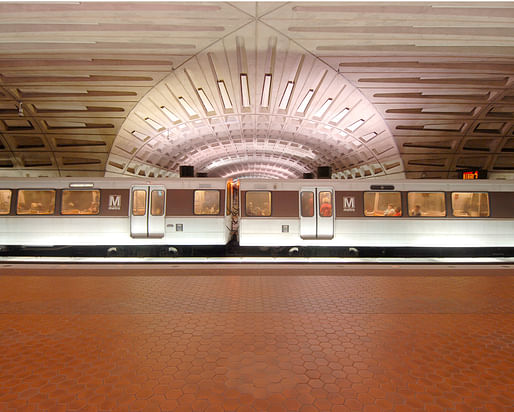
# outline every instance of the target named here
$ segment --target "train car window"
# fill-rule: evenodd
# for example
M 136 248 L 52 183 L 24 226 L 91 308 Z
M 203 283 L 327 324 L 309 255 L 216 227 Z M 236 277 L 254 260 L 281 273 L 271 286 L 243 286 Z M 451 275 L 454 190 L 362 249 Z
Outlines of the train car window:
M 134 190 L 133 193 L 133 198 L 132 215 L 135 216 L 144 216 L 146 213 L 146 198 L 147 194 L 146 190 Z
M 53 214 L 55 210 L 55 198 L 56 190 L 19 190 L 18 193 L 17 210 L 17 214 L 22 215 L 46 215 Z
M 154 216 L 162 216 L 164 213 L 165 196 L 165 192 L 162 190 L 152 190 L 151 195 L 151 215 Z
M 453 215 L 457 217 L 486 217 L 490 216 L 489 201 L 488 193 L 453 192 L 452 195 L 452 203 Z
M 409 216 L 420 217 L 439 217 L 446 216 L 445 196 L 443 192 L 408 192 L 408 204 Z
M 401 199 L 401 192 L 364 192 L 364 212 L 365 216 L 396 217 L 402 216 Z
M 271 192 L 267 191 L 253 191 L 246 193 L 246 216 L 271 216 Z
M 301 216 L 304 217 L 313 217 L 314 215 L 314 193 L 310 191 L 303 191 L 305 192 L 301 192 Z
M 62 192 L 61 215 L 94 215 L 99 213 L 100 195 L 100 190 L 63 190 Z
M 220 190 L 195 190 L 194 195 L 194 215 L 218 215 L 220 210 Z
M 319 215 L 322 217 L 331 217 L 332 215 L 332 193 L 327 191 L 320 191 L 319 194 Z
M 10 213 L 10 209 L 12 193 L 11 190 L 5 189 L 7 190 L 0 190 L 0 215 L 8 214 Z

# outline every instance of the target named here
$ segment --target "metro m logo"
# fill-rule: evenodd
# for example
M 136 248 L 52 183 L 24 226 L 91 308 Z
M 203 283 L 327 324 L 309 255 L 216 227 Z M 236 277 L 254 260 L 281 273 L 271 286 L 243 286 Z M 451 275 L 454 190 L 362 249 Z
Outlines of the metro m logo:
M 345 197 L 347 196 L 343 197 L 343 211 L 348 212 L 355 212 L 355 199 L 352 195 L 352 197 Z
M 121 195 L 110 195 L 109 197 L 109 201 L 108 210 L 120 210 L 121 208 Z

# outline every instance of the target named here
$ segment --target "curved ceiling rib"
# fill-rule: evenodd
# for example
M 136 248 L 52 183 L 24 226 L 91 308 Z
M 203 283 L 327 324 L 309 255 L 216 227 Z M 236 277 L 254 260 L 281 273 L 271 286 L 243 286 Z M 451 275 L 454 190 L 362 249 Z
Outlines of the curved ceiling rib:
M 401 173 L 402 165 L 397 148 L 385 122 L 370 102 L 339 73 L 266 25 L 256 21 L 220 40 L 186 62 L 147 93 L 126 119 L 114 143 L 107 166 L 107 172 L 113 174 L 126 173 L 140 175 L 177 173 L 179 165 L 194 165 L 197 172 L 206 172 L 211 176 L 235 175 L 234 170 L 240 170 L 246 175 L 255 174 L 277 176 L 269 171 L 273 165 L 288 171 L 288 177 L 301 177 L 303 173 L 315 171 L 318 166 L 330 165 L 337 176 L 351 177 L 368 173 L 375 175 Z M 155 149 L 163 154 L 155 163 Z M 211 163 L 217 161 L 219 166 L 213 168 Z M 223 159 L 227 160 L 230 167 L 224 166 Z M 249 168 L 250 163 L 256 169 L 252 172 Z

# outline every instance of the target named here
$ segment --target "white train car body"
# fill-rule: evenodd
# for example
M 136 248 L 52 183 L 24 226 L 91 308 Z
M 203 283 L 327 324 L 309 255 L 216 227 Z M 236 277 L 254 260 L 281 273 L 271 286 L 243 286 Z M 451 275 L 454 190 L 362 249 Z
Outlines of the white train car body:
M 21 246 L 40 246 L 45 247 L 65 245 L 70 246 L 149 245 L 225 245 L 231 238 L 231 214 L 227 207 L 226 180 L 205 178 L 161 179 L 144 179 L 109 178 L 101 179 L 71 178 L 41 178 L 34 180 L 17 178 L 0 180 L 0 245 Z
M 343 180 L 240 180 L 240 201 L 239 242 L 241 246 L 333 246 L 356 247 L 514 247 L 514 183 L 485 180 L 471 181 L 445 180 L 364 180 L 351 182 Z M 328 206 L 322 209 L 325 202 Z

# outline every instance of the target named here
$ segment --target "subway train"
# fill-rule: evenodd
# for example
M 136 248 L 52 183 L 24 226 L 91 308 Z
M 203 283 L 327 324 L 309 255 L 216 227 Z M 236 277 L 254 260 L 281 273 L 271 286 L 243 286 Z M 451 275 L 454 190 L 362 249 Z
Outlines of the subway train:
M 468 254 L 486 255 L 495 254 L 512 256 L 514 249 L 514 182 L 495 180 L 342 180 L 320 179 L 287 180 L 243 179 L 236 181 L 218 178 L 139 179 L 120 178 L 0 178 L 0 252 L 4 255 L 65 251 L 69 253 L 102 253 L 125 256 L 168 255 L 274 255 L 341 256 L 368 253 L 381 255 L 419 253 L 425 255 Z

